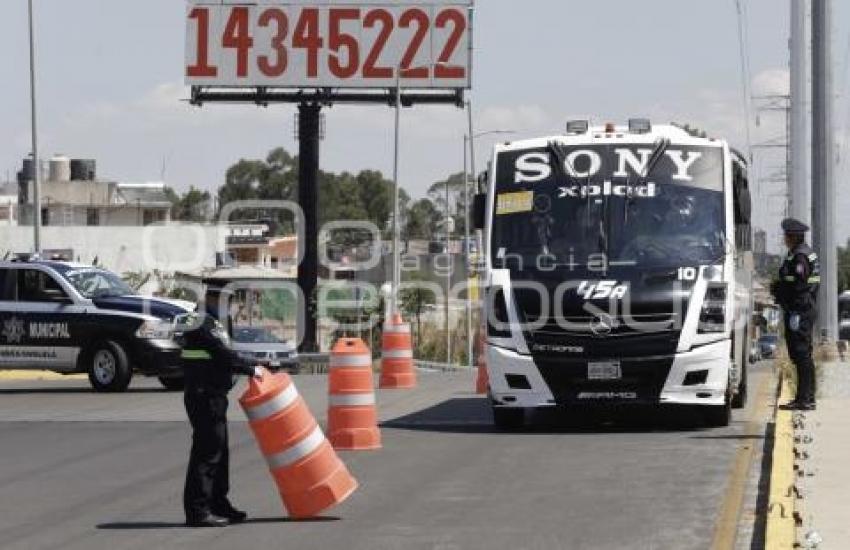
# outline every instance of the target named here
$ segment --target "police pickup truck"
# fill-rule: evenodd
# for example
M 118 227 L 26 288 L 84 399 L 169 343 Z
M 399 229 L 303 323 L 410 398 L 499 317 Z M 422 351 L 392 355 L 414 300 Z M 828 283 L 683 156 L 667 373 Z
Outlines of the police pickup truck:
M 180 368 L 180 348 L 173 338 L 174 317 L 194 310 L 194 303 L 139 296 L 116 274 L 95 267 L 65 262 L 37 261 L 0 262 L 0 369 L 21 369 L 48 370 L 64 374 L 87 373 L 92 387 L 100 392 L 121 392 L 127 388 L 134 373 L 157 377 L 167 389 L 179 389 L 182 385 L 182 372 Z

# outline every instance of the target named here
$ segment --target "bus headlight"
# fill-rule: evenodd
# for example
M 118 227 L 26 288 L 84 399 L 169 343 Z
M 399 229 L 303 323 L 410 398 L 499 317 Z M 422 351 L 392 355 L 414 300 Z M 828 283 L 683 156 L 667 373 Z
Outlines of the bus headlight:
M 725 332 L 727 287 L 726 283 L 710 283 L 707 288 L 704 301 L 701 309 L 698 327 L 698 333 L 720 333 Z
M 136 330 L 136 336 L 143 339 L 158 340 L 167 340 L 172 338 L 174 334 L 173 326 L 171 323 L 163 321 L 146 321 Z

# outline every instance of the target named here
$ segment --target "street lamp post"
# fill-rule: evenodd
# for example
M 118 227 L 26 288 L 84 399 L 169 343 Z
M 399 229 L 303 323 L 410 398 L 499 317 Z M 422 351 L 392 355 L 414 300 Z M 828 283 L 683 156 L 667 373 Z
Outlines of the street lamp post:
M 393 212 L 393 253 L 391 303 L 390 314 L 394 315 L 399 312 L 398 305 L 398 295 L 400 283 L 400 211 L 399 162 L 400 128 L 401 93 L 401 68 L 399 64 L 396 71 L 395 123 L 394 142 L 394 154 L 393 175 L 394 189 Z
M 471 267 L 468 260 L 471 237 L 471 206 L 469 185 L 476 182 L 477 175 L 475 161 L 475 139 L 488 135 L 507 134 L 514 134 L 514 130 L 493 130 L 481 132 L 477 134 L 473 133 L 472 103 L 468 100 L 467 107 L 469 118 L 469 133 L 464 136 L 464 181 L 465 203 L 465 243 L 467 259 L 467 270 Z M 474 366 L 473 355 L 474 346 L 473 339 L 472 302 L 471 289 L 467 287 L 467 294 L 465 307 L 466 313 L 467 347 L 467 355 L 470 366 Z M 469 157 L 469 164 L 470 172 L 467 174 L 467 153 Z M 483 252 L 479 250 L 479 255 Z
M 40 167 L 38 151 L 36 95 L 35 60 L 33 9 L 33 0 L 28 0 L 29 33 L 30 73 L 31 97 L 31 129 L 33 164 L 32 170 L 33 192 L 32 202 L 33 206 L 34 252 L 39 255 L 42 249 L 40 236 L 41 228 L 41 210 Z

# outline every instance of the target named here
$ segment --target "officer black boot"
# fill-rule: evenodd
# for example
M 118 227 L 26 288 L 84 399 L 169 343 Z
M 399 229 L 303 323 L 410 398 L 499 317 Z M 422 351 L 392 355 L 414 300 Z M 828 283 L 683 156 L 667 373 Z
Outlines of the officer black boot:
M 229 523 L 228 519 L 211 514 L 205 514 L 207 515 L 191 518 L 187 518 L 185 525 L 188 527 L 226 527 Z
M 247 513 L 233 507 L 228 501 L 219 505 L 212 507 L 212 513 L 225 519 L 232 523 L 243 523 L 247 518 Z

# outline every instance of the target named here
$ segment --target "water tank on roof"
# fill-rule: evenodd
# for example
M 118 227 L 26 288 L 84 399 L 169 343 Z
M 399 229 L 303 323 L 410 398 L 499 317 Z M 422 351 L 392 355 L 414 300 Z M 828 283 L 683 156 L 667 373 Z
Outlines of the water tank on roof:
M 32 158 L 28 157 L 23 159 L 23 164 L 21 172 L 19 172 L 19 183 L 22 183 L 30 181 L 34 179 L 34 163 Z
M 94 181 L 96 178 L 96 161 L 93 159 L 72 159 L 70 162 L 70 166 L 71 180 L 76 181 Z
M 57 154 L 49 160 L 49 181 L 56 182 L 66 182 L 71 180 L 71 162 L 68 157 L 60 154 Z

